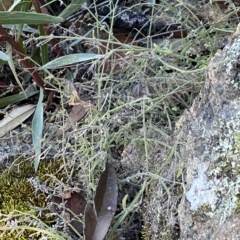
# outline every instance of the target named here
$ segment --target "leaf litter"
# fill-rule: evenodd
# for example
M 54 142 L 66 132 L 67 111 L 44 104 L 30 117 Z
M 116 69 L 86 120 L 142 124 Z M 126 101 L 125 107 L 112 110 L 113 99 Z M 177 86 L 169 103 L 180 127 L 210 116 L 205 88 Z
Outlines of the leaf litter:
M 105 171 L 101 174 L 98 185 L 96 190 L 96 194 L 94 200 L 94 208 L 86 201 L 85 197 L 85 193 L 80 186 L 79 190 L 67 191 L 61 194 L 52 197 L 52 203 L 50 208 L 52 212 L 59 214 L 63 220 L 65 224 L 72 234 L 77 234 L 75 235 L 81 236 L 84 231 L 85 240 L 103 240 L 107 233 L 113 218 L 116 211 L 117 204 L 118 190 L 118 185 L 116 173 L 114 168 L 110 163 L 106 163 Z M 81 215 L 84 215 L 84 226 L 81 220 Z

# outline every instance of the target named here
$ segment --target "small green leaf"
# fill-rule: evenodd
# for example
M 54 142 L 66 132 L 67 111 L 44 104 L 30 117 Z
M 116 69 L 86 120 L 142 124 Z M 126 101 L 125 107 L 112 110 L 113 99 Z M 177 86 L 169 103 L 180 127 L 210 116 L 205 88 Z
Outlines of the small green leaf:
M 41 146 L 43 126 L 43 96 L 44 96 L 42 87 L 41 89 L 40 87 L 40 94 L 36 110 L 35 111 L 32 122 L 32 137 L 35 155 L 34 166 L 36 172 L 37 170 L 39 165 L 41 152 Z
M 34 95 L 40 91 L 28 91 L 30 92 L 25 92 L 26 94 L 27 95 L 23 94 L 17 94 L 10 96 L 0 99 L 0 108 L 4 108 L 3 107 L 16 103 L 17 103 L 28 98 L 29 97 Z
M 128 194 L 126 194 L 122 200 L 122 208 L 125 210 L 127 208 L 127 204 Z
M 103 55 L 87 53 L 79 53 L 75 54 L 71 54 L 57 58 L 49 62 L 42 67 L 46 69 L 50 69 L 59 68 L 68 65 L 77 63 L 85 61 L 94 60 L 103 57 Z
M 7 55 L 9 56 L 9 60 L 8 62 L 9 66 L 11 69 L 16 81 L 17 81 L 18 84 L 25 96 L 25 92 L 21 82 L 18 77 L 18 75 L 15 69 L 15 67 L 12 56 L 12 47 L 7 41 L 6 45 Z
M 58 23 L 64 20 L 60 17 L 56 17 L 45 14 L 41 14 L 30 12 L 20 12 L 16 11 L 10 12 L 1 12 L 0 10 L 0 24 L 38 24 L 57 23 Z
M 79 10 L 79 8 L 80 10 L 82 6 L 81 5 L 87 1 L 85 0 L 72 0 L 72 1 L 59 15 L 59 17 L 66 18 L 68 17 Z

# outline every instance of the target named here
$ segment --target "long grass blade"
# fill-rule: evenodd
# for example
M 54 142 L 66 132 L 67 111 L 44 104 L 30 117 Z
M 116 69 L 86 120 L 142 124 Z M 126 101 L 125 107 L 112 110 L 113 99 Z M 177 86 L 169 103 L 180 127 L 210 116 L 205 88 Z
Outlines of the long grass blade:
M 39 165 L 41 152 L 41 146 L 43 126 L 43 90 L 41 87 L 40 92 L 40 94 L 37 106 L 32 122 L 32 139 L 35 153 L 35 157 L 34 164 L 35 171 L 37 171 Z

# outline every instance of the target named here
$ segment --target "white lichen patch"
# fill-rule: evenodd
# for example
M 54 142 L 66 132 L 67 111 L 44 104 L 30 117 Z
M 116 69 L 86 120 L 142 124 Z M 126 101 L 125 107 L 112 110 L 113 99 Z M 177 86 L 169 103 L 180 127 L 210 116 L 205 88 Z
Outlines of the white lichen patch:
M 235 87 L 233 88 L 239 89 L 240 87 L 240 71 L 237 71 L 236 73 L 236 68 L 239 66 L 240 62 L 240 58 L 239 54 L 240 48 L 240 38 L 237 38 L 232 45 L 228 45 L 225 49 L 227 56 L 231 56 L 232 57 L 228 57 L 224 60 L 226 67 L 226 72 L 228 76 L 227 82 L 232 85 Z
M 213 148 L 213 152 L 219 153 L 219 158 L 215 165 L 215 167 L 208 173 L 208 177 L 214 181 L 214 185 L 212 186 L 212 190 L 216 192 L 221 200 L 218 204 L 218 208 L 217 212 L 221 213 L 221 218 L 220 223 L 223 223 L 227 217 L 231 216 L 235 211 L 237 206 L 238 201 L 238 197 L 240 186 L 240 176 L 236 174 L 239 173 L 240 167 L 240 157 L 239 153 L 240 143 L 239 139 L 240 133 L 240 121 L 239 117 L 235 117 L 237 118 L 233 118 L 228 122 L 219 127 L 220 131 L 222 128 L 222 135 L 220 135 L 218 147 Z M 223 132 L 227 132 L 226 136 Z
M 208 137 L 211 139 L 217 139 L 214 144 L 215 146 L 210 145 L 206 147 L 204 155 L 208 155 L 211 150 L 211 160 L 212 164 L 205 162 L 200 162 L 197 167 L 197 174 L 186 194 L 187 200 L 191 203 L 190 210 L 195 211 L 199 211 L 209 216 L 213 215 L 212 213 L 220 215 L 220 223 L 223 223 L 227 217 L 232 216 L 237 207 L 239 190 L 240 188 L 240 178 L 237 174 L 240 170 L 240 157 L 239 153 L 240 145 L 240 119 L 236 113 L 236 116 L 227 121 L 218 121 L 213 123 L 212 128 L 208 133 Z M 208 205 L 209 208 L 205 212 L 201 207 Z M 203 137 L 207 138 L 205 133 Z
M 198 176 L 194 180 L 191 187 L 187 193 L 186 192 L 186 197 L 188 201 L 189 201 L 191 205 L 190 209 L 196 211 L 200 208 L 201 208 L 203 204 L 207 204 L 208 205 L 212 207 L 210 208 L 214 211 L 216 206 L 217 200 L 218 199 L 214 190 L 213 191 L 213 186 L 214 184 L 212 180 L 209 181 L 206 174 L 207 168 L 207 166 L 203 164 L 199 164 L 197 172 Z
M 206 105 L 202 110 L 201 116 L 192 123 L 193 135 L 201 133 L 195 129 L 203 129 L 199 139 L 205 139 L 199 145 L 204 144 L 204 150 L 200 156 L 199 152 L 195 151 L 195 155 L 198 165 L 195 169 L 197 176 L 192 182 L 186 195 L 187 200 L 190 202 L 190 209 L 196 211 L 204 205 L 208 204 L 211 209 L 222 215 L 221 222 L 233 214 L 237 206 L 239 190 L 240 189 L 239 178 L 236 174 L 240 171 L 240 120 L 239 103 L 240 71 L 237 69 L 240 64 L 240 37 L 237 37 L 232 44 L 226 46 L 221 55 L 216 56 L 217 62 L 213 60 L 214 64 L 222 70 L 214 71 L 209 75 L 210 81 L 214 85 L 207 97 L 203 91 L 202 97 L 203 101 L 202 106 L 204 105 L 204 100 Z M 211 127 L 205 125 L 204 117 L 209 115 L 207 105 L 211 106 L 212 112 L 211 121 Z M 206 86 L 212 86 L 208 83 L 206 83 Z M 205 160 L 209 159 L 211 164 Z

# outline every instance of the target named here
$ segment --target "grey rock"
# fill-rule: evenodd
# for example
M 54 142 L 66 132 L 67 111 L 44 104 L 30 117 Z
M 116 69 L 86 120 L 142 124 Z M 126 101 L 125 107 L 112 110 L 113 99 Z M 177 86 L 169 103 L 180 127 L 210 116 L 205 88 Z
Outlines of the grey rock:
M 169 143 L 172 147 L 171 151 L 162 147 L 152 151 L 151 156 L 157 156 L 159 164 L 163 164 L 166 159 L 170 158 L 160 174 L 160 180 L 154 183 L 144 204 L 145 208 L 144 218 L 147 231 L 148 239 L 193 239 L 197 240 L 210 239 L 229 239 L 236 240 L 240 238 L 239 192 L 240 186 L 240 92 L 240 76 L 238 67 L 240 56 L 240 24 L 236 32 L 231 36 L 229 43 L 223 50 L 219 50 L 208 66 L 205 85 L 189 110 L 186 110 L 177 123 L 175 131 Z M 173 148 L 175 153 L 170 155 Z

